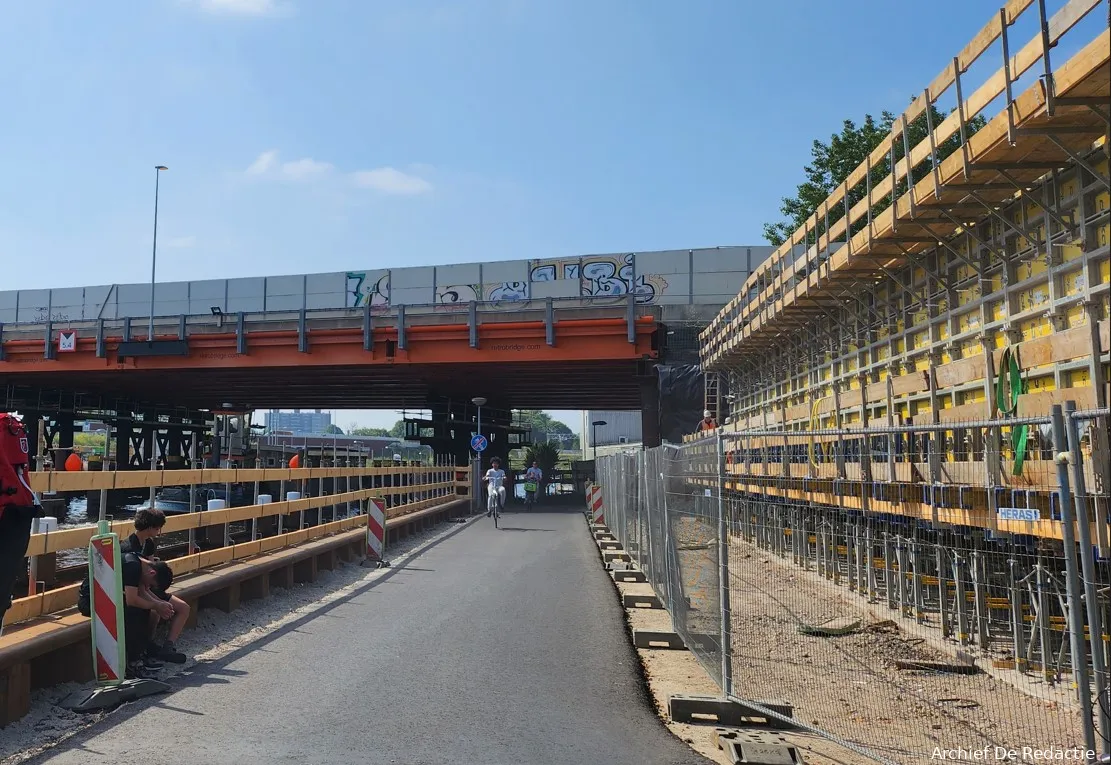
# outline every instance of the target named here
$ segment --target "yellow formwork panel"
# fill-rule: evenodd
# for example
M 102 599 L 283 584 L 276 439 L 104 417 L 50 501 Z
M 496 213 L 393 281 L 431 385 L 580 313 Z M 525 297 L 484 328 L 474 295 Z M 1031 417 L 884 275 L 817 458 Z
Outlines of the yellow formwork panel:
M 1063 274 L 1061 278 L 1061 283 L 1063 291 L 1068 295 L 1078 294 L 1084 291 L 1087 285 L 1087 280 L 1083 267 L 1079 269 Z
M 1066 311 L 1066 323 L 1069 328 L 1074 328 L 1086 324 L 1087 320 L 1087 312 L 1083 306 L 1079 305 L 1071 308 Z
M 1104 259 L 1099 265 L 1098 271 L 1099 275 L 1099 284 L 1111 282 L 1111 259 Z M 1109 231 L 1109 227 L 1106 225 L 1102 227 L 1103 233 L 1103 244 L 1107 244 Z
M 970 404 L 983 402 L 985 399 L 984 394 L 982 389 L 978 390 L 970 390 L 959 393 L 958 394 L 961 404 Z
M 1079 259 L 1085 253 L 1079 241 L 1075 242 L 1062 245 L 1059 248 L 1063 262 L 1068 262 Z
M 991 303 L 989 307 L 990 314 L 993 321 L 999 321 L 1004 319 L 1006 315 L 1006 306 L 1004 300 L 999 300 Z
M 913 334 L 911 337 L 911 347 L 914 349 L 918 349 L 927 347 L 930 344 L 929 331 L 922 331 Z
M 1056 389 L 1054 378 L 1052 374 L 1047 375 L 1031 376 L 1027 377 L 1027 389 L 1030 393 L 1050 391 Z
M 1066 374 L 1067 386 L 1071 388 L 1087 387 L 1091 384 L 1090 372 L 1086 369 L 1072 371 Z
M 1038 317 L 1021 322 L 1018 326 L 1024 341 L 1046 336 L 1053 334 L 1053 328 L 1051 322 L 1047 319 L 1043 317 Z

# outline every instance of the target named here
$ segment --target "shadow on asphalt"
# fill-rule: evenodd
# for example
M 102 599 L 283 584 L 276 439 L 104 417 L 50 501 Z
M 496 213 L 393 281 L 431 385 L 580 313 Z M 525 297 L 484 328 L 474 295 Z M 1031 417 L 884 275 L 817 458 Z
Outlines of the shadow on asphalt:
M 331 602 L 317 610 L 307 614 L 215 661 L 198 663 L 183 674 L 164 680 L 172 687 L 168 693 L 133 702 L 129 702 L 88 725 L 84 730 L 46 749 L 24 762 L 32 765 L 56 754 L 58 747 L 98 753 L 86 746 L 87 742 L 107 729 L 133 718 L 152 706 L 168 706 L 167 702 L 178 690 L 210 684 L 228 684 L 248 673 L 227 666 L 249 653 L 257 652 L 286 634 L 301 631 L 304 626 L 318 617 L 327 615 L 336 608 L 385 583 L 399 573 L 411 570 L 402 565 L 386 569 L 384 575 L 353 590 L 348 594 Z M 466 529 L 472 524 L 458 524 L 422 549 L 422 553 L 432 549 Z
M 503 531 L 526 532 L 552 532 L 556 531 L 555 529 L 541 528 L 524 528 L 500 526 L 498 530 Z

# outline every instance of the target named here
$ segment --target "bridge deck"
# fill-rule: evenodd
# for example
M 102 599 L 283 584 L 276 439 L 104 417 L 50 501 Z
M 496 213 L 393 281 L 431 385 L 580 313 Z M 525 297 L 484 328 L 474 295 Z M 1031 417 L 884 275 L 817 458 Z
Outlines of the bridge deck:
M 585 402 L 615 408 L 640 408 L 637 377 L 643 361 L 659 357 L 658 322 L 653 310 L 631 305 L 555 307 L 542 304 L 509 310 L 437 311 L 414 306 L 382 316 L 359 309 L 280 314 L 237 315 L 232 317 L 186 316 L 157 319 L 154 345 L 147 344 L 145 320 L 134 322 L 145 337 L 136 341 L 130 321 L 73 323 L 65 326 L 25 325 L 3 328 L 0 369 L 12 384 L 116 396 L 208 409 L 227 401 L 258 408 L 306 405 L 360 408 L 422 406 L 431 394 L 466 399 L 481 394 L 507 407 L 576 408 Z M 74 351 L 59 350 L 58 330 L 78 332 Z
M 666 763 L 680 765 L 706 762 L 668 733 L 644 701 L 622 615 L 578 511 L 506 514 L 499 532 L 484 518 L 462 528 L 408 564 L 394 568 L 358 590 L 214 664 L 201 664 L 174 681 L 176 692 L 122 709 L 66 743 L 66 749 L 42 760 L 53 765 L 143 761 L 165 763 L 395 763 L 560 763 L 566 765 Z

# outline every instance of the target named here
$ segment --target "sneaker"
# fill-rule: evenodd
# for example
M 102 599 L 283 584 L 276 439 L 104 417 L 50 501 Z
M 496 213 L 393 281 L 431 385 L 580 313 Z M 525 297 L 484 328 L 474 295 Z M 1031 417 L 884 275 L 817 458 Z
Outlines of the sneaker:
M 143 667 L 147 669 L 154 670 L 162 669 L 165 665 L 156 658 L 150 655 L 148 655 L 143 658 L 142 663 Z
M 154 655 L 156 659 L 177 664 L 182 664 L 186 662 L 186 656 L 177 650 L 175 645 L 172 641 L 168 641 L 159 647 Z
M 126 667 L 125 675 L 125 679 L 129 680 L 142 679 L 151 679 L 152 675 L 144 666 L 142 662 L 129 662 Z

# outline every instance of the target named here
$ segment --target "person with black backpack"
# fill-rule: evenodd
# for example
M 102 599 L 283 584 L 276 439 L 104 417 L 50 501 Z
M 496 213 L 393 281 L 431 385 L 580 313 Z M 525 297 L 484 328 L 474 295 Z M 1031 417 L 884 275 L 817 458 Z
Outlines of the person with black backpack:
M 11 605 L 14 586 L 22 571 L 26 571 L 25 557 L 30 538 L 33 519 L 44 514 L 38 498 L 30 486 L 30 455 L 29 440 L 21 420 L 9 413 L 0 413 L 0 635 L 2 635 L 5 616 Z

